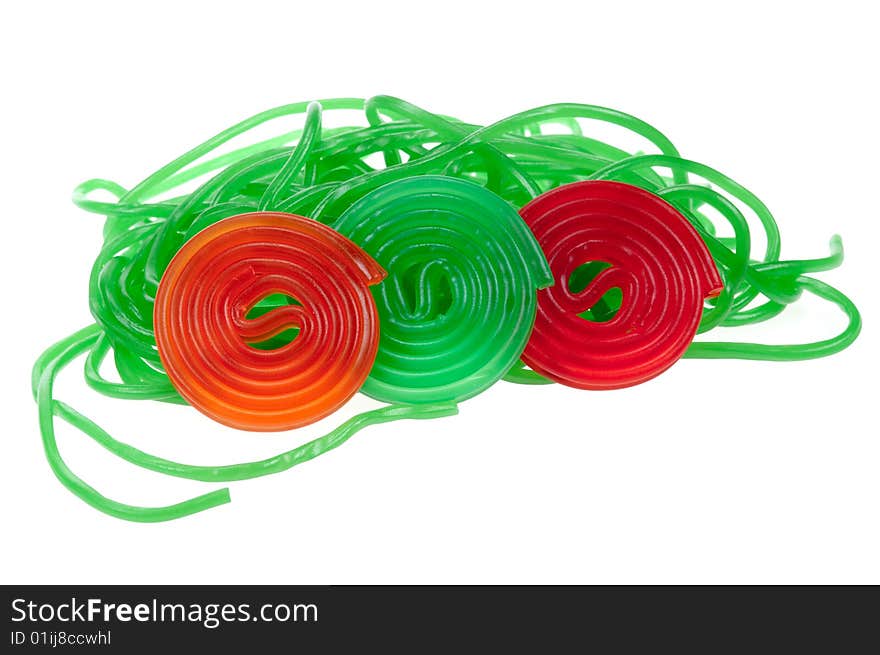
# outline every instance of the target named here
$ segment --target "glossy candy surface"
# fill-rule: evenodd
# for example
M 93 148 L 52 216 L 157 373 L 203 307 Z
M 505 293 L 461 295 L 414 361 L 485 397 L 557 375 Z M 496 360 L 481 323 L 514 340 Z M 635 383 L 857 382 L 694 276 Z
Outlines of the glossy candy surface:
M 539 246 L 516 211 L 496 195 L 471 182 L 441 176 L 423 176 L 389 183 L 361 198 L 334 223 L 334 227 L 360 245 L 388 271 L 388 278 L 373 289 L 381 321 L 381 336 L 375 365 L 363 388 L 364 393 L 382 401 L 412 403 L 466 400 L 500 379 L 519 358 L 532 328 L 536 306 L 536 290 L 550 283 L 549 269 Z
M 682 356 L 695 335 L 702 314 L 704 298 L 718 295 L 723 285 L 705 244 L 682 214 L 656 195 L 625 183 L 602 181 L 587 181 L 564 185 L 542 195 L 525 206 L 520 213 L 538 239 L 552 269 L 555 285 L 540 292 L 534 330 L 523 354 L 523 361 L 532 369 L 557 382 L 584 389 L 611 389 L 634 385 L 659 375 Z M 614 288 L 621 297 L 612 315 L 583 317 Z M 582 270 L 588 277 L 576 280 Z
M 158 289 L 154 313 L 155 334 L 163 366 L 175 387 L 192 406 L 223 424 L 246 430 L 285 430 L 309 424 L 335 411 L 359 389 L 373 364 L 378 342 L 379 328 L 375 305 L 367 287 L 382 280 L 385 271 L 358 247 L 325 225 L 296 215 L 270 212 L 256 212 L 228 218 L 205 228 L 183 246 L 166 269 Z M 273 307 L 266 313 L 249 319 L 248 314 L 259 302 L 274 295 L 283 295 L 297 302 Z M 253 346 L 292 328 L 297 333 L 290 342 L 275 348 L 261 349 Z

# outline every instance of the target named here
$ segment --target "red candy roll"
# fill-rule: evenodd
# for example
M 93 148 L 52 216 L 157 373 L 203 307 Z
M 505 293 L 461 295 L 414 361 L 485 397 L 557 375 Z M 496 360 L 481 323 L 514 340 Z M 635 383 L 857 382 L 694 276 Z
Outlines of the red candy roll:
M 318 222 L 293 214 L 258 212 L 232 217 L 211 225 L 189 240 L 174 257 L 160 281 L 154 308 L 155 334 L 161 360 L 174 386 L 191 405 L 217 421 L 236 428 L 263 431 L 293 429 L 313 422 L 335 411 L 359 390 L 375 359 L 379 334 L 377 310 L 368 286 L 383 280 L 386 272 L 356 244 Z M 260 301 L 273 294 L 285 294 L 300 303 L 279 306 L 258 317 L 248 318 L 249 311 Z M 258 349 L 253 344 L 270 338 L 292 327 L 300 330 L 292 341 L 276 349 Z
M 718 295 L 722 289 L 722 280 L 704 242 L 686 218 L 666 201 L 641 188 L 613 181 L 586 181 L 564 185 L 543 194 L 522 208 L 520 214 L 532 230 L 545 253 L 556 284 L 539 292 L 535 327 L 521 358 L 530 368 L 559 383 L 582 389 L 613 389 L 635 385 L 661 374 L 681 357 L 694 338 L 702 313 L 705 298 Z M 616 287 L 623 293 L 618 312 L 607 321 L 588 320 L 579 316 L 592 308 L 609 290 Z M 590 262 L 608 263 L 583 290 L 572 290 L 569 283 L 578 268 Z

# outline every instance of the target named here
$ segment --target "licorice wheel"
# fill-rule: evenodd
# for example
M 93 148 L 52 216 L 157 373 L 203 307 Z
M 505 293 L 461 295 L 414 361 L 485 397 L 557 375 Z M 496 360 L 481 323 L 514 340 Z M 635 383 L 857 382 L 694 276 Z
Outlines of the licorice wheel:
M 388 273 L 388 278 L 373 289 L 382 325 L 377 361 L 362 390 L 368 396 L 391 403 L 456 402 L 475 396 L 502 377 L 517 361 L 528 338 L 536 311 L 536 290 L 551 283 L 550 272 L 540 248 L 517 212 L 497 195 L 476 184 L 456 178 L 427 175 L 391 182 L 365 195 L 340 216 L 333 226 L 367 251 Z
M 520 214 L 536 236 L 548 260 L 556 284 L 540 292 L 534 329 L 521 359 L 536 372 L 562 384 L 583 389 L 612 389 L 635 385 L 661 374 L 681 357 L 696 334 L 705 298 L 719 294 L 723 284 L 708 249 L 688 220 L 666 201 L 643 189 L 623 183 L 606 181 L 586 181 L 563 185 L 539 196 L 522 208 Z M 619 288 L 622 298 L 619 309 L 607 320 L 588 320 L 581 315 L 596 305 L 609 290 Z M 596 265 L 597 272 L 582 290 L 569 286 L 585 265 Z
M 236 428 L 262 431 L 290 429 L 308 424 L 332 413 L 357 392 L 372 366 L 378 344 L 379 326 L 375 304 L 368 288 L 385 277 L 381 267 L 354 244 L 323 224 L 300 216 L 273 212 L 254 212 L 225 219 L 206 228 L 184 244 L 165 270 L 159 285 L 154 310 L 155 334 L 161 361 L 175 388 L 191 405 L 217 421 Z M 299 302 L 278 307 L 260 316 L 250 318 L 247 313 L 260 301 L 274 294 L 283 294 Z M 300 330 L 291 342 L 274 349 L 259 349 L 253 345 L 292 328 Z

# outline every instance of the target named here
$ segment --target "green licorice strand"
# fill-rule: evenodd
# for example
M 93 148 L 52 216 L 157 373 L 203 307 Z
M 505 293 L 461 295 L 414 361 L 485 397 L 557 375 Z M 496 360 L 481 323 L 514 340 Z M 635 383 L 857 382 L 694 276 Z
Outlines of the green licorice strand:
M 264 210 L 277 205 L 283 194 L 293 181 L 298 172 L 305 166 L 309 155 L 319 138 L 321 129 L 321 106 L 317 103 L 310 103 L 307 110 L 303 134 L 296 145 L 291 151 L 289 158 L 261 196 L 258 208 Z
M 853 343 L 861 331 L 861 318 L 856 306 L 847 296 L 824 282 L 805 276 L 799 276 L 797 282 L 801 288 L 821 298 L 838 305 L 847 317 L 848 321 L 847 327 L 835 337 L 806 344 L 776 345 L 734 342 L 710 342 L 694 341 L 683 357 L 712 359 L 725 358 L 778 361 L 798 361 L 828 356 L 841 351 Z
M 185 464 L 155 456 L 117 440 L 95 423 L 64 403 L 55 400 L 57 415 L 78 428 L 110 452 L 131 463 L 146 469 L 176 477 L 206 482 L 230 482 L 246 480 L 282 472 L 303 463 L 340 446 L 366 427 L 404 419 L 424 420 L 455 415 L 458 411 L 457 405 L 452 403 L 412 406 L 393 405 L 361 413 L 349 419 L 328 433 L 293 449 L 262 460 L 235 464 L 210 466 Z
M 506 381 L 519 384 L 540 385 L 546 385 L 553 384 L 553 381 L 528 368 L 520 359 L 505 375 L 502 379 Z
M 861 323 L 859 314 L 853 303 L 841 293 L 831 287 L 805 277 L 794 277 L 800 272 L 811 270 L 827 270 L 843 262 L 842 244 L 839 236 L 832 237 L 830 257 L 811 260 L 779 261 L 780 243 L 779 232 L 772 214 L 759 199 L 743 187 L 718 171 L 697 162 L 661 155 L 636 156 L 613 164 L 593 175 L 593 179 L 614 179 L 619 172 L 646 167 L 660 166 L 696 174 L 720 188 L 749 207 L 758 218 L 765 231 L 767 245 L 763 262 L 754 262 L 747 268 L 746 277 L 751 285 L 738 294 L 721 325 L 739 325 L 748 323 L 735 315 L 748 313 L 750 324 L 779 314 L 779 305 L 786 305 L 798 299 L 805 288 L 820 296 L 840 305 L 849 318 L 849 324 L 842 334 L 835 338 L 808 344 L 797 344 L 783 347 L 754 344 L 719 343 L 710 348 L 706 346 L 694 347 L 689 353 L 690 357 L 722 357 L 725 346 L 731 358 L 771 359 L 776 360 L 813 358 L 833 354 L 848 346 L 859 334 Z M 745 309 L 760 293 L 771 299 L 764 307 L 751 310 Z M 716 263 L 723 263 L 723 257 L 719 258 L 715 252 Z
M 337 447 L 368 426 L 404 419 L 428 419 L 457 414 L 457 405 L 451 403 L 417 406 L 389 406 L 356 415 L 327 434 L 296 448 L 263 460 L 229 465 L 201 466 L 179 463 L 152 455 L 115 439 L 101 427 L 65 403 L 54 399 L 53 390 L 55 378 L 72 360 L 94 348 L 106 352 L 106 346 L 100 343 L 103 335 L 98 325 L 92 325 L 73 334 L 47 349 L 35 363 L 32 374 L 32 392 L 37 403 L 45 453 L 54 473 L 64 486 L 91 506 L 114 517 L 137 522 L 156 522 L 176 519 L 230 502 L 229 489 L 216 490 L 176 504 L 160 507 L 142 507 L 121 503 L 104 496 L 73 473 L 60 455 L 55 438 L 54 418 L 58 417 L 81 431 L 109 451 L 123 459 L 146 469 L 178 477 L 208 482 L 228 482 L 254 478 L 284 471 Z
M 124 205 L 119 202 L 128 192 L 114 181 L 100 179 L 91 179 L 82 183 L 75 188 L 72 198 L 75 205 L 86 211 L 104 215 L 112 215 L 120 219 L 122 218 L 135 219 L 149 217 L 169 217 L 175 210 L 178 204 L 174 203 L 140 204 Z M 117 203 L 92 200 L 88 195 L 96 191 L 106 191 L 117 197 Z M 113 235 L 105 225 L 104 239 L 108 238 Z
M 420 108 L 405 101 L 388 96 L 376 96 L 366 101 L 365 106 L 367 117 L 372 123 L 378 116 L 378 112 L 383 110 L 389 114 L 411 119 L 434 131 L 439 138 L 450 138 L 455 141 L 468 138 L 470 130 Z M 488 142 L 477 142 L 475 153 L 485 158 L 487 167 L 491 161 L 491 170 L 495 172 L 501 183 L 501 173 L 505 171 L 512 176 L 516 183 L 528 190 L 537 190 L 538 188 L 532 180 L 520 170 L 519 166 L 507 159 L 495 146 Z M 488 184 L 490 188 L 496 185 Z
M 620 173 L 647 167 L 667 167 L 672 169 L 674 175 L 682 176 L 691 173 L 701 176 L 708 182 L 716 185 L 733 197 L 741 201 L 753 211 L 760 221 L 765 231 L 767 242 L 764 258 L 768 260 L 777 260 L 780 252 L 780 236 L 776 222 L 766 205 L 751 192 L 727 176 L 712 168 L 703 164 L 675 156 L 661 155 L 638 155 L 611 164 L 604 169 L 590 176 L 591 179 L 602 180 L 616 179 Z
M 166 178 L 164 182 L 157 184 L 152 188 L 150 196 L 155 197 L 179 187 L 193 180 L 227 166 L 246 157 L 268 150 L 274 149 L 299 140 L 303 134 L 303 130 L 294 130 L 232 151 L 187 168 Z M 321 131 L 324 137 L 359 129 L 355 127 L 345 127 L 343 128 L 325 128 Z
M 551 122 L 560 118 L 584 118 L 601 120 L 624 127 L 648 139 L 671 157 L 675 157 L 678 153 L 670 141 L 656 129 L 634 117 L 610 109 L 588 105 L 570 104 L 561 104 L 543 107 L 520 113 L 486 127 L 475 130 L 458 142 L 436 148 L 423 158 L 406 164 L 407 176 L 436 172 L 432 166 L 471 151 L 475 145 L 491 141 L 492 137 L 504 135 L 526 126 L 542 122 Z M 336 217 L 337 213 L 333 211 L 334 204 L 348 204 L 385 183 L 400 178 L 401 165 L 365 174 L 371 183 L 364 179 L 344 184 L 319 205 L 313 218 L 320 220 L 325 213 L 330 215 L 324 222 Z M 514 175 L 521 183 L 522 190 L 527 194 L 526 200 L 544 191 L 525 175 Z M 675 172 L 675 179 L 681 183 L 687 183 L 687 173 Z M 507 200 L 512 200 L 507 194 L 503 194 Z M 392 103 L 396 99 L 385 99 Z M 500 191 L 490 186 L 490 190 Z
M 821 258 L 758 263 L 752 268 L 756 271 L 767 274 L 785 276 L 792 276 L 831 270 L 840 266 L 843 262 L 844 257 L 842 240 L 839 235 L 832 235 L 829 244 L 830 254 L 826 257 Z
M 661 189 L 658 194 L 681 210 L 692 222 L 706 243 L 719 268 L 724 284 L 721 294 L 704 314 L 697 331 L 702 333 L 722 324 L 732 310 L 736 294 L 741 287 L 748 269 L 751 240 L 747 222 L 743 214 L 730 200 L 713 189 L 696 185 L 680 185 Z M 694 212 L 704 205 L 711 206 L 723 216 L 734 231 L 735 236 L 733 250 L 729 249 L 706 231 L 702 223 L 694 219 Z
M 136 201 L 150 197 L 156 193 L 156 189 L 170 177 L 218 148 L 235 137 L 239 136 L 262 124 L 277 118 L 299 114 L 307 111 L 311 101 L 305 101 L 286 105 L 262 112 L 240 122 L 225 130 L 185 153 L 146 178 L 128 193 L 123 200 Z M 339 98 L 317 101 L 325 109 L 347 109 L 358 110 L 363 108 L 364 100 L 355 98 Z
M 106 497 L 85 482 L 71 471 L 60 454 L 55 437 L 54 419 L 61 408 L 53 398 L 53 387 L 56 376 L 69 362 L 92 347 L 101 333 L 97 324 L 76 332 L 49 348 L 36 362 L 32 378 L 34 396 L 38 406 L 39 419 L 45 454 L 52 470 L 60 482 L 69 490 L 85 502 L 108 515 L 127 520 L 141 522 L 156 522 L 176 519 L 230 502 L 228 489 L 220 489 L 176 504 L 160 507 L 139 507 L 118 502 Z
M 124 399 L 151 400 L 159 400 L 168 402 L 183 401 L 166 376 L 163 381 L 148 383 L 142 372 L 137 381 L 117 383 L 105 379 L 100 372 L 100 368 L 110 349 L 110 343 L 105 334 L 101 332 L 87 355 L 85 367 L 85 380 L 92 389 L 106 396 Z M 121 375 L 125 380 L 135 376 Z M 120 360 L 116 357 L 117 365 Z

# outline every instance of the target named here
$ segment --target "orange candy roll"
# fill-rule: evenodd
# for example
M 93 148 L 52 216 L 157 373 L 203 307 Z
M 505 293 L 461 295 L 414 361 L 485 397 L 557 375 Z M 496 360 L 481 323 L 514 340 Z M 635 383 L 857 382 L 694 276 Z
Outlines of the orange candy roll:
M 209 226 L 188 241 L 173 258 L 160 281 L 154 308 L 155 335 L 161 360 L 174 387 L 196 409 L 227 426 L 254 431 L 288 430 L 315 422 L 336 410 L 360 389 L 371 368 L 377 352 L 379 333 L 377 310 L 369 287 L 385 278 L 385 271 L 357 245 L 321 223 L 297 215 L 274 212 L 255 212 L 235 216 Z M 257 317 L 251 311 L 260 301 L 281 293 L 298 303 L 278 306 Z M 292 329 L 299 330 L 292 341 L 273 349 L 259 348 L 254 345 Z

